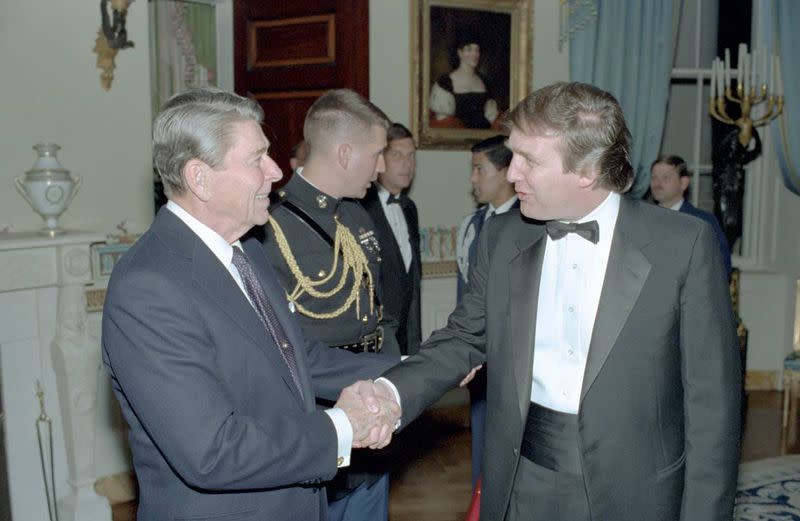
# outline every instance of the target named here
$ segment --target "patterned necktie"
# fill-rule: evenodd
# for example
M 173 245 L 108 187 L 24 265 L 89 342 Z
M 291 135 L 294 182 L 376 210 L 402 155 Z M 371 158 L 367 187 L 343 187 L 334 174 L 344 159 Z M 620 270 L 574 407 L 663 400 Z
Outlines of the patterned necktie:
M 287 366 L 301 397 L 303 397 L 302 387 L 299 380 L 294 350 L 275 314 L 274 310 L 264 293 L 263 289 L 253 269 L 246 256 L 240 247 L 234 245 L 232 262 L 239 272 L 245 289 L 262 323 L 272 338 Z
M 599 226 L 597 221 L 590 221 L 582 223 L 568 223 L 553 220 L 545 222 L 546 230 L 551 239 L 558 240 L 570 233 L 575 233 L 597 245 L 599 238 Z

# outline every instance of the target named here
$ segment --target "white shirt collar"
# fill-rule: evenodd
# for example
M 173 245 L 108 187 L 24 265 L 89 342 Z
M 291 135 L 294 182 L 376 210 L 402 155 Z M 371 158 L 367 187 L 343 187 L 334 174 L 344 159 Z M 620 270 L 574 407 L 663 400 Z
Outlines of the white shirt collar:
M 222 236 L 190 214 L 178 204 L 172 200 L 169 199 L 165 207 L 173 213 L 193 231 L 222 263 L 226 267 L 231 264 L 233 252 L 232 246 L 237 246 L 241 244 L 239 240 L 235 241 L 233 245 L 228 243 Z
M 505 202 L 496 208 L 494 208 L 492 204 L 488 202 L 488 207 L 487 214 L 502 214 L 508 211 L 516 202 L 518 198 L 516 194 L 515 194 Z
M 612 225 L 616 222 L 620 204 L 620 194 L 611 191 L 604 201 L 588 214 L 575 222 L 580 223 L 596 220 L 600 227 Z
M 376 182 L 375 185 L 377 189 L 379 198 L 384 205 L 386 205 L 388 199 L 392 194 L 384 187 L 380 183 Z
M 682 206 L 684 202 L 684 198 L 681 198 L 678 202 L 671 206 L 670 205 L 670 209 L 677 211 L 679 211 Z

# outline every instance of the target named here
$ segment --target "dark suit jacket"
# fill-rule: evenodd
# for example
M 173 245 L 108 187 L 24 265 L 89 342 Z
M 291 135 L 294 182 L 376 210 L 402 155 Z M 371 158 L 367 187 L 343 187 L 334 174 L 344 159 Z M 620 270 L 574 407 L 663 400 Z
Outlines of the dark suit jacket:
M 380 275 L 384 310 L 398 320 L 397 338 L 402 354 L 412 354 L 418 351 L 421 342 L 420 291 L 421 267 L 419 226 L 416 206 L 413 201 L 406 196 L 402 196 L 400 203 L 407 224 L 412 254 L 411 268 L 406 272 L 404 261 L 390 225 L 386 217 L 375 186 L 373 184 L 361 202 L 372 218 L 377 232 L 381 253 Z
M 729 294 L 712 228 L 702 221 L 623 197 L 615 230 L 586 365 L 579 411 L 579 451 L 593 519 L 615 521 L 731 520 L 737 478 L 740 434 L 739 420 L 740 386 L 739 357 Z M 444 328 L 434 333 L 418 353 L 385 374 L 400 390 L 404 425 L 460 380 L 476 364 L 487 361 L 488 381 L 486 433 L 481 521 L 502 521 L 508 508 L 530 397 L 539 281 L 546 242 L 544 226 L 525 222 L 515 210 L 494 220 L 482 237 L 475 266 L 470 270 L 470 287 Z
M 303 394 L 302 399 L 278 350 L 254 310 L 225 267 L 205 244 L 174 214 L 162 208 L 151 227 L 119 261 L 109 283 L 103 318 L 103 360 L 112 378 L 112 386 L 130 430 L 129 441 L 140 492 L 138 520 L 210 519 L 239 520 L 289 519 L 324 520 L 326 505 L 322 481 L 331 479 L 337 471 L 337 438 L 332 421 L 324 412 L 315 410 L 314 395 L 335 399 L 342 387 L 357 379 L 372 377 L 396 362 L 377 355 L 355 355 L 306 341 L 285 305 L 275 305 L 276 314 L 294 347 Z M 271 303 L 286 302 L 258 241 L 244 241 L 243 246 Z
M 732 268 L 731 259 L 731 252 L 725 235 L 716 217 L 710 213 L 695 207 L 689 201 L 684 199 L 679 211 L 699 218 L 707 222 L 713 227 L 720 250 L 727 276 L 730 277 Z

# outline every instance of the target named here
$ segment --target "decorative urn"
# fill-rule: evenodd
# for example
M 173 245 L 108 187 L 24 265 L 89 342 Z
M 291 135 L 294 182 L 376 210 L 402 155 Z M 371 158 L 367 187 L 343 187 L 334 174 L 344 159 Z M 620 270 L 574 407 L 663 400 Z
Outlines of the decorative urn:
M 56 155 L 61 146 L 51 143 L 40 143 L 33 146 L 38 156 L 31 170 L 27 171 L 23 181 L 19 176 L 14 179 L 16 189 L 31 206 L 45 221 L 45 227 L 40 231 L 47 236 L 54 236 L 64 232 L 59 226 L 58 219 L 77 194 L 81 184 L 81 179 L 78 175 L 73 179 L 68 171 L 59 163 Z

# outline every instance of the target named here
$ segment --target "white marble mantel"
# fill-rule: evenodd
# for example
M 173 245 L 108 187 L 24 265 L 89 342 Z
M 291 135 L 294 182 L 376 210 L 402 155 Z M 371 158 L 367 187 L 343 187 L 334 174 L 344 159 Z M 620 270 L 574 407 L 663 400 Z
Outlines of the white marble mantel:
M 35 390 L 37 380 L 43 386 L 46 411 L 52 420 L 54 449 L 55 481 L 61 521 L 110 521 L 111 515 L 107 500 L 94 492 L 94 483 L 106 458 L 98 465 L 97 450 L 117 443 L 105 441 L 110 409 L 100 361 L 99 313 L 89 313 L 86 308 L 85 291 L 92 282 L 90 244 L 105 241 L 105 236 L 97 233 L 69 232 L 52 238 L 44 237 L 35 233 L 0 233 L 0 381 L 5 413 L 6 450 L 12 521 L 45 521 L 49 519 L 35 426 L 39 411 Z M 119 446 L 110 448 L 113 453 L 125 452 Z M 124 455 L 116 454 L 111 460 L 124 459 Z

